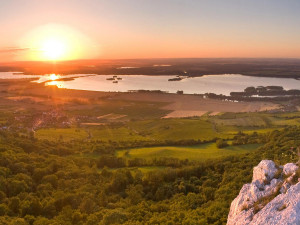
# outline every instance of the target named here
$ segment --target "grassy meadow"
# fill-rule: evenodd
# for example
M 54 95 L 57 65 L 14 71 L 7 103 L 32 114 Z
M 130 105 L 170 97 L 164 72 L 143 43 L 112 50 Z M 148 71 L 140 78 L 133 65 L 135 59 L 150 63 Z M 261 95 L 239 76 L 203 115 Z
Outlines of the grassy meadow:
M 67 128 L 41 128 L 36 131 L 35 137 L 39 139 L 45 139 L 53 141 L 64 140 L 64 141 L 75 140 L 100 141 L 108 142 L 109 141 L 119 142 L 123 141 L 128 142 L 141 141 L 188 140 L 190 139 L 206 141 L 213 140 L 216 138 L 231 139 L 237 132 L 242 131 L 246 133 L 250 133 L 254 132 L 263 133 L 268 132 L 274 129 L 281 129 L 287 126 L 294 125 L 300 125 L 300 112 L 293 113 L 280 113 L 275 114 L 259 113 L 227 113 L 215 116 L 207 116 L 187 118 L 152 119 L 124 121 L 119 121 L 115 124 L 111 123 L 104 123 L 87 125 Z
M 247 153 L 258 148 L 261 144 L 250 144 L 234 146 L 228 146 L 224 148 L 217 148 L 216 143 L 206 143 L 208 144 L 203 144 L 192 146 L 167 146 L 153 147 L 137 148 L 117 151 L 117 157 L 133 158 L 137 158 L 152 159 L 160 157 L 170 157 L 177 158 L 182 160 L 187 159 L 193 161 L 193 160 L 197 161 L 201 161 L 223 157 L 232 155 L 239 154 Z
M 58 142 L 81 141 L 88 143 L 113 143 L 124 143 L 122 144 L 113 144 L 117 149 L 114 154 L 117 157 L 126 160 L 138 159 L 151 160 L 158 158 L 173 158 L 181 160 L 198 161 L 202 161 L 247 153 L 251 152 L 261 146 L 261 144 L 248 144 L 232 145 L 231 141 L 236 134 L 241 131 L 246 134 L 250 135 L 254 133 L 262 134 L 270 132 L 275 129 L 281 130 L 290 125 L 299 125 L 300 117 L 300 112 L 293 113 L 278 113 L 274 114 L 266 113 L 225 113 L 214 116 L 205 115 L 201 117 L 183 118 L 154 119 L 134 120 L 96 125 L 65 128 L 48 128 L 38 129 L 35 134 L 36 139 Z M 208 143 L 187 145 L 167 144 L 168 141 L 179 142 L 184 140 L 192 140 L 206 142 Z M 91 159 L 97 159 L 101 157 L 101 153 L 87 153 L 75 156 Z M 220 138 L 227 140 L 230 145 L 221 149 L 216 146 L 215 140 Z M 164 167 L 150 166 L 136 166 L 146 173 Z M 138 143 L 138 147 L 134 147 Z

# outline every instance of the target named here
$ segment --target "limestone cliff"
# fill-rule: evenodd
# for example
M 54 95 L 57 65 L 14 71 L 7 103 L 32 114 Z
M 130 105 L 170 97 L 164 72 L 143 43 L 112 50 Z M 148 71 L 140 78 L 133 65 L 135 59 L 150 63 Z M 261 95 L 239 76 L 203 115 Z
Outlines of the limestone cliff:
M 245 184 L 240 191 L 239 195 L 234 200 L 231 204 L 230 212 L 229 212 L 227 224 L 230 225 L 242 225 L 246 224 L 253 225 L 269 225 L 281 224 L 279 225 L 290 224 L 300 224 L 300 182 L 298 182 L 299 173 L 298 172 L 298 166 L 292 163 L 289 163 L 283 166 L 276 166 L 274 162 L 270 160 L 262 160 L 253 170 L 253 178 L 251 184 Z

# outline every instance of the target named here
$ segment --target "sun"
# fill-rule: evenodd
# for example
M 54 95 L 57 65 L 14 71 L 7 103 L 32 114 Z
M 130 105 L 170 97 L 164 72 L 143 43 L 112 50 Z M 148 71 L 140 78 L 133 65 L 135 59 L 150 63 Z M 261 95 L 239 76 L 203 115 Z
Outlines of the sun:
M 63 24 L 54 24 L 50 23 L 35 28 L 29 31 L 22 36 L 19 41 L 20 45 L 29 50 L 24 52 L 23 57 L 29 60 L 44 61 L 52 61 L 73 60 L 87 58 L 97 58 L 101 52 L 98 41 L 95 41 L 91 39 L 83 33 L 76 29 L 67 25 Z
M 51 38 L 44 40 L 42 43 L 41 51 L 43 52 L 43 55 L 45 59 L 53 60 L 57 60 L 61 59 L 65 57 L 67 53 L 67 45 L 64 41 L 57 38 Z

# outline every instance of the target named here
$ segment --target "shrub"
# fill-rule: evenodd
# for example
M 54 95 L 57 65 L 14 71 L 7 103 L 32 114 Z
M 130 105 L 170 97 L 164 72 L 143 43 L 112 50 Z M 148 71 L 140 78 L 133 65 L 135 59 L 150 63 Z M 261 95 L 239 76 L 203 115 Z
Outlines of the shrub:
M 217 139 L 219 140 L 216 140 L 216 144 L 217 148 L 223 148 L 227 146 L 228 146 L 228 144 L 225 140 L 221 139 Z

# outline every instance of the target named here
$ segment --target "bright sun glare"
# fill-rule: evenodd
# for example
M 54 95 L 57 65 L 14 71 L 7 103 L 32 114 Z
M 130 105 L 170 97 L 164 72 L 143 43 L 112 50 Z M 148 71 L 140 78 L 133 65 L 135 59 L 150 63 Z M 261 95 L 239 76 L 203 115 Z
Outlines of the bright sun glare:
M 51 60 L 57 60 L 63 58 L 66 54 L 66 43 L 63 41 L 56 38 L 46 39 L 42 44 L 42 49 L 44 57 Z
M 67 60 L 71 60 L 83 58 L 93 58 L 98 57 L 99 53 L 99 44 L 91 40 L 91 39 L 80 32 L 66 25 L 54 24 L 46 24 L 39 27 L 37 27 L 25 34 L 20 40 L 20 45 L 25 46 L 33 50 L 30 51 L 26 51 L 27 56 L 26 57 L 31 60 L 54 61 Z
M 59 77 L 59 76 L 55 74 L 51 74 L 50 76 L 50 80 L 52 80 L 53 81 L 58 79 Z

